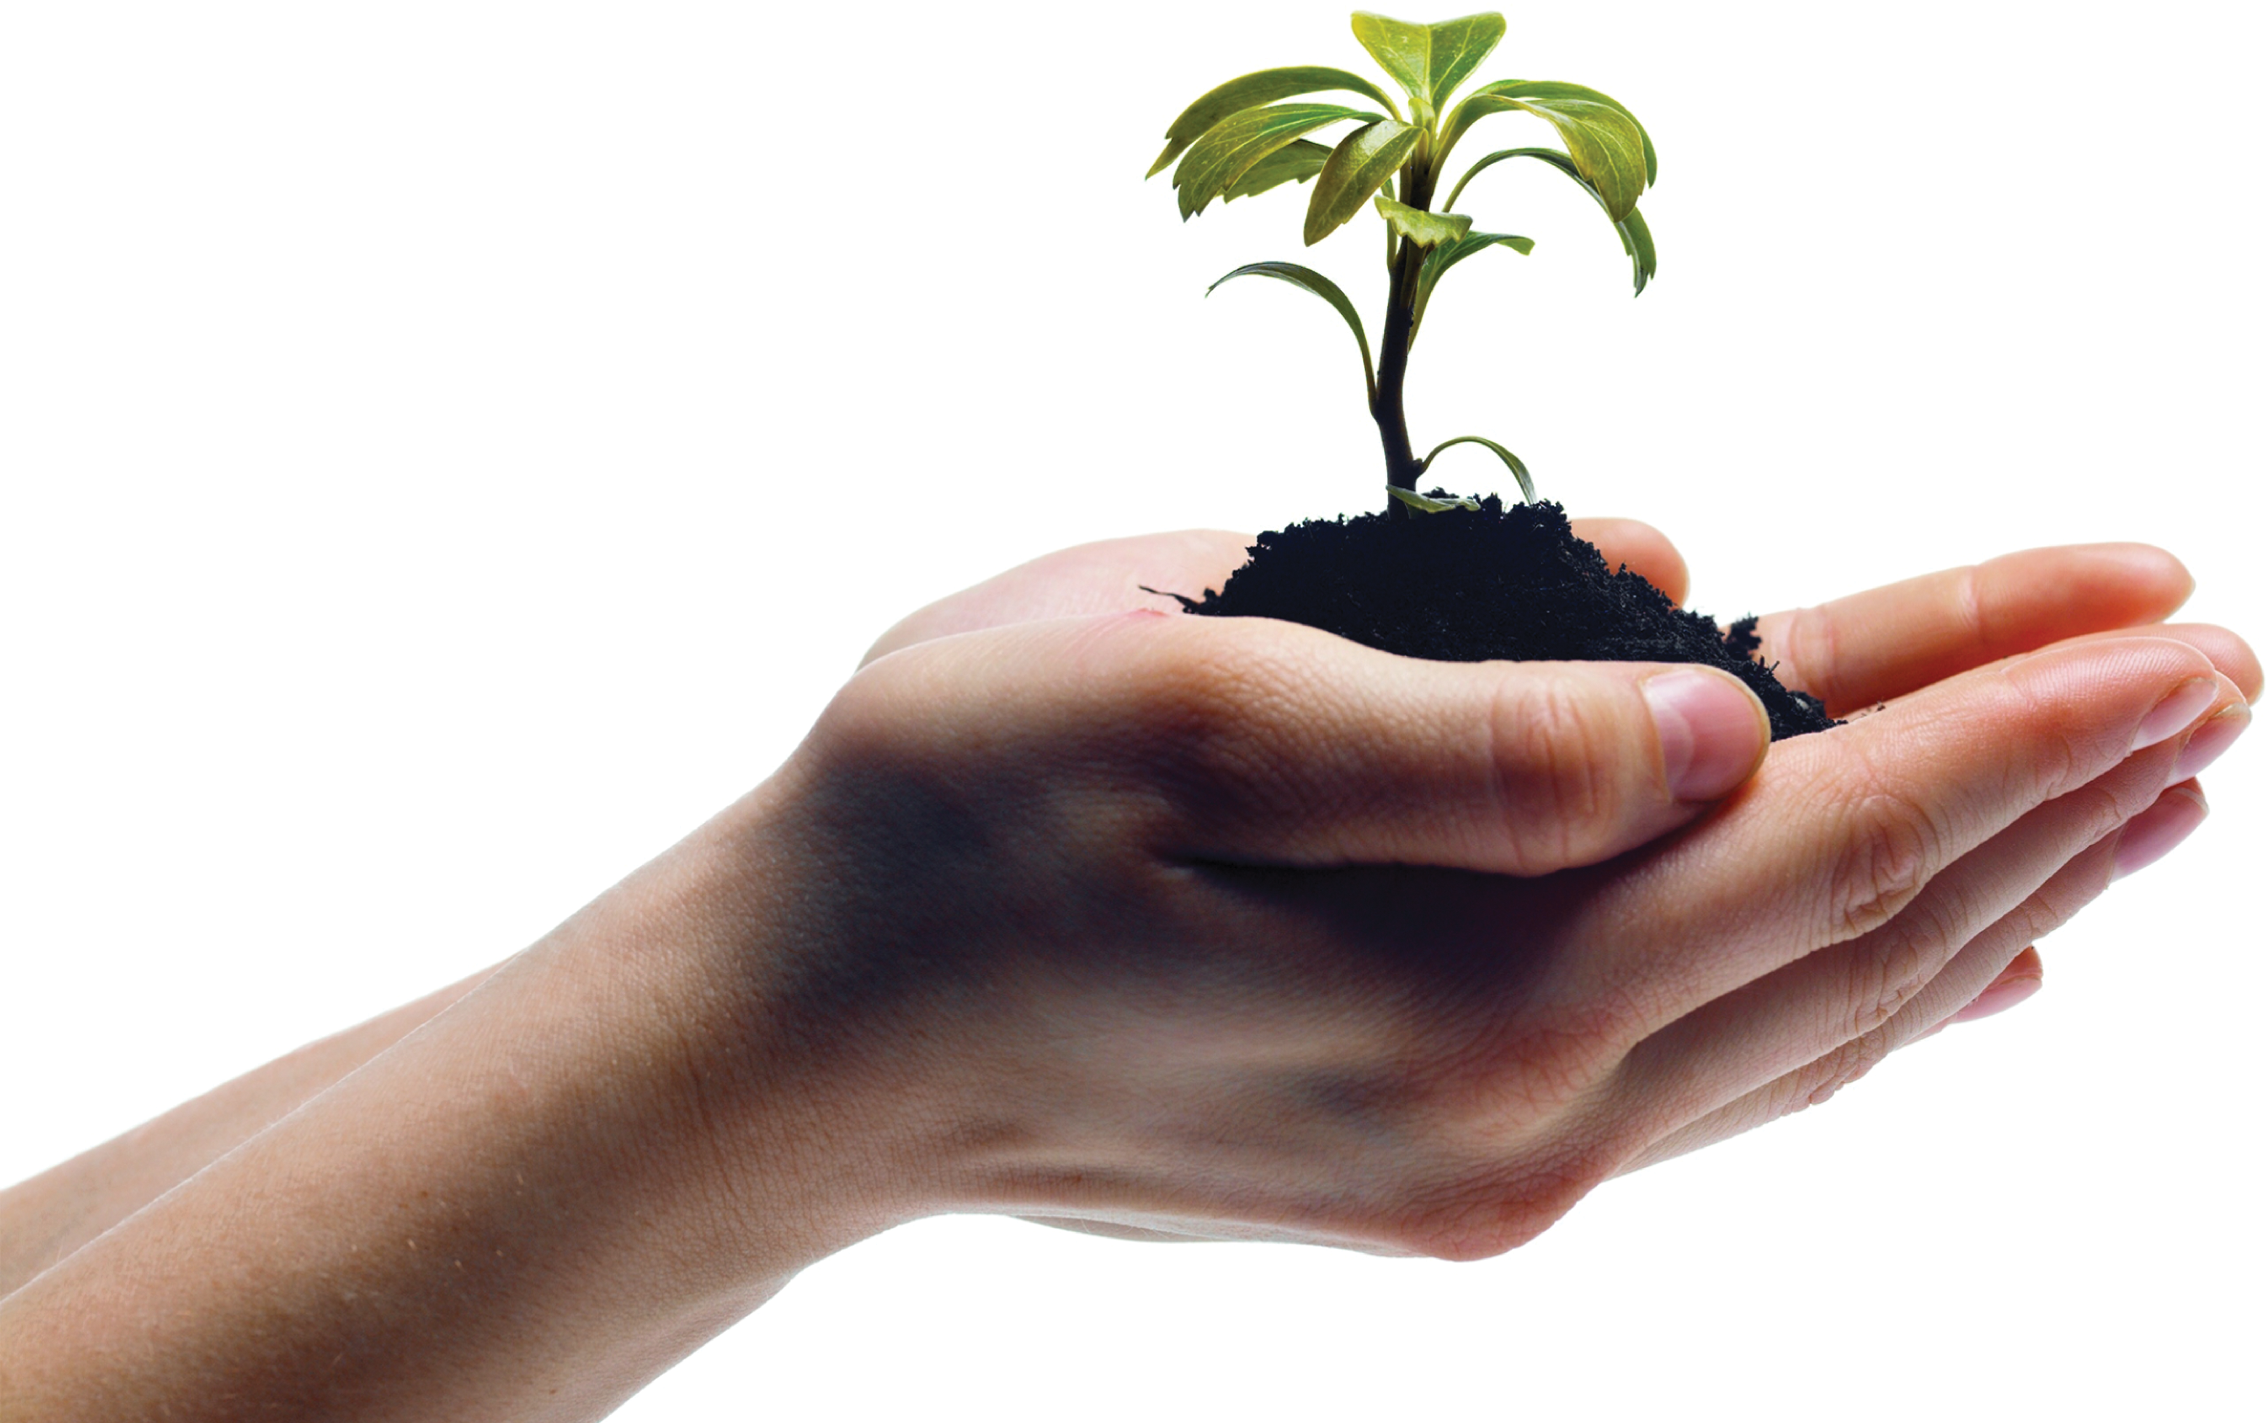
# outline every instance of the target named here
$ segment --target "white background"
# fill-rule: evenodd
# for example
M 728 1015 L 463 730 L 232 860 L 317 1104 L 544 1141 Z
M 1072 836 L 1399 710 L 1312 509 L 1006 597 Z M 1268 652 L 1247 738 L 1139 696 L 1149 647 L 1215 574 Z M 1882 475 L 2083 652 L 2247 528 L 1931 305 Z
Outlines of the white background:
M 1382 280 L 1370 218 L 1299 258 L 1300 188 L 1177 222 L 1165 180 L 1139 181 L 1173 113 L 1222 78 L 1279 63 L 1365 65 L 1337 4 L 1171 3 L 778 11 L 759 5 L 7 5 L 0 32 L 0 1181 L 27 1175 L 304 1040 L 413 996 L 516 949 L 774 768 L 872 637 L 905 611 L 1016 561 L 1087 538 L 1197 524 L 1247 529 L 1372 505 L 1379 476 L 1349 341 L 1324 307 L 1282 285 L 1203 286 L 1245 260 L 1311 259 L 1375 312 Z M 1483 77 L 1561 77 L 1605 88 L 1643 116 L 1661 149 L 1658 284 L 1632 302 L 1624 257 L 1588 199 L 1539 166 L 1490 173 L 1463 207 L 1540 247 L 1477 257 L 1442 290 L 1412 379 L 1419 443 L 1473 430 L 1507 441 L 1574 512 L 1641 514 L 1680 540 L 1701 608 L 1736 616 L 2040 543 L 2134 537 L 2175 548 L 2202 581 L 2190 615 L 2266 632 L 2258 585 L 2256 7 L 2247 5 L 1629 3 L 1522 7 Z M 2251 1393 L 2262 1245 L 2253 1168 L 2263 748 L 2244 746 L 2209 778 L 2217 814 L 2192 843 L 2048 943 L 2048 991 L 2009 1016 L 1932 1039 L 1820 1111 L 1604 1189 L 1534 1246 L 1460 1268 L 1272 1247 L 1142 1247 L 975 1219 L 912 1226 L 823 1264 L 620 1417 L 1528 1417 L 2223 1416 Z M 1548 135 L 1504 118 L 1470 155 Z

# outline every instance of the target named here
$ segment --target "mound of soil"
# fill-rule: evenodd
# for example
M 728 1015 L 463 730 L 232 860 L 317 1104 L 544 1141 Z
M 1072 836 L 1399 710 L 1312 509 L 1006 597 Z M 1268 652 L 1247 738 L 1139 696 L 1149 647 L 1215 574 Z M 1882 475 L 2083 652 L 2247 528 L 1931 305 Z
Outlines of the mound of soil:
M 1708 616 L 1682 610 L 1639 575 L 1609 569 L 1597 547 L 1574 536 L 1562 507 L 1555 503 L 1505 505 L 1490 495 L 1477 511 L 1457 510 L 1402 519 L 1379 514 L 1302 523 L 1260 536 L 1249 561 L 1219 590 L 1196 600 L 1173 593 L 1189 612 L 1209 616 L 1262 616 L 1306 624 L 1390 653 L 1443 661 L 1562 660 L 1693 662 L 1724 668 L 1752 686 L 1769 712 L 1774 740 L 1838 726 L 1814 697 L 1782 687 L 1770 667 L 1756 660 L 1755 618 L 1741 619 L 1726 633 Z

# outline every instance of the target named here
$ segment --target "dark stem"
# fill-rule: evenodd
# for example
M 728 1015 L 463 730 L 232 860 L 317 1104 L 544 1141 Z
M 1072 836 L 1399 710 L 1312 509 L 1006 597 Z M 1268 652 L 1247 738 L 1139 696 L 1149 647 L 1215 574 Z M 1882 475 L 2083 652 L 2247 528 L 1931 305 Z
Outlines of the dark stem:
M 1404 239 L 1398 243 L 1381 343 L 1372 415 L 1378 426 L 1384 451 L 1388 485 L 1415 491 L 1423 469 L 1409 439 L 1404 406 L 1404 391 L 1419 274 L 1425 253 L 1416 243 Z M 1428 210 L 1434 174 L 1430 172 L 1430 144 L 1428 139 L 1402 173 L 1402 202 L 1415 209 Z M 1414 511 L 1397 499 L 1387 498 L 1387 517 L 1402 519 L 1413 517 Z
M 1413 242 L 1402 241 L 1394 271 L 1382 337 L 1377 378 L 1377 394 L 1371 410 L 1383 444 L 1388 485 L 1414 491 L 1422 471 L 1408 434 L 1404 405 L 1404 387 L 1408 361 L 1416 277 L 1423 253 Z M 1393 518 L 1410 518 L 1414 511 L 1398 500 L 1387 498 L 1387 514 Z

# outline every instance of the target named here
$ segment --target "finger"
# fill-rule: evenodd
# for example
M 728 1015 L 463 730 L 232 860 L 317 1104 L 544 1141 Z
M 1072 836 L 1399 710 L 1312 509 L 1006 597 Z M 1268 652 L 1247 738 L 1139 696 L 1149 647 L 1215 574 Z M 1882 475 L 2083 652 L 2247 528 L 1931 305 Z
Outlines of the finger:
M 1207 589 L 1218 589 L 1246 559 L 1253 540 L 1250 535 L 1216 530 L 1192 530 L 1096 542 L 1065 549 L 1025 563 L 918 610 L 889 629 L 862 657 L 860 667 L 903 647 L 945 636 L 1020 623 L 1146 608 L 1170 609 L 1172 592 L 1200 598 Z
M 1714 669 L 1634 663 L 1434 663 L 1390 656 L 1311 629 L 1268 620 L 1125 614 L 1005 629 L 916 646 L 859 674 L 858 714 L 879 738 L 916 715 L 934 752 L 966 748 L 1013 773 L 1044 778 L 1048 796 L 1096 793 L 1155 812 L 1138 827 L 1159 854 L 1182 859 L 1299 867 L 1408 864 L 1533 876 L 1609 858 L 1691 820 L 1750 774 L 1768 746 L 1767 713 L 1739 680 Z M 824 742 L 845 758 L 878 753 L 849 709 L 830 710 Z
M 2164 857 L 2190 836 L 2209 817 L 2209 804 L 2199 783 L 2190 778 L 2166 789 L 2146 812 L 2122 829 L 2113 854 L 2111 880 L 2125 878 Z
M 2224 628 L 2206 624 L 2166 624 L 2147 629 L 2147 635 L 2172 638 L 2189 644 L 2210 657 L 2215 667 L 2237 687 L 2246 700 L 2255 702 L 2266 685 L 2259 657 L 2243 638 Z M 2096 641 L 2129 634 L 2124 631 L 2111 630 L 2086 635 L 2077 641 Z
M 1974 1000 L 1925 1036 L 1949 1024 L 1976 1021 L 2005 1011 L 2034 995 L 2043 985 L 2044 970 L 2041 957 L 2034 947 L 2026 947 Z
M 1851 941 L 1820 949 L 1695 1010 L 1636 1046 L 1624 1067 L 1621 1090 L 1663 1114 L 1661 1128 L 1696 1118 L 1875 1030 L 1915 999 L 1972 940 L 2013 912 L 2082 852 L 2120 829 L 2147 831 L 2138 821 L 2162 796 L 2179 749 L 2175 740 L 2134 755 L 2095 781 L 2040 806 L 1935 876 L 1909 906 L 1886 924 Z
M 2132 637 L 2064 647 L 1966 673 L 1843 728 L 1780 743 L 1752 784 L 1706 826 L 1661 848 L 1646 873 L 1620 877 L 1590 899 L 1577 926 L 1612 948 L 1560 966 L 1563 1002 L 1615 1000 L 1632 1005 L 1632 1043 L 1702 1005 L 1824 946 L 1847 942 L 1890 923 L 1941 872 L 2036 808 L 2095 780 L 2137 750 L 2186 735 L 2212 707 L 2240 700 L 2199 651 L 2172 639 Z
M 1933 1033 L 1965 1004 L 1972 1002 L 2038 938 L 2065 922 L 2100 893 L 2110 880 L 2116 844 L 2109 839 L 2084 851 L 2011 915 L 1966 946 L 1928 988 L 1889 1021 L 1828 1054 L 1656 1138 L 1621 1168 L 1620 1175 L 1696 1150 L 1828 1100 L 1840 1090 L 1864 1076 L 1894 1051 Z
M 1767 715 L 1747 687 L 1714 669 L 1629 663 L 1426 664 L 1386 658 L 1335 639 L 1314 638 L 1307 654 L 1263 671 L 1269 694 L 1245 696 L 1233 720 L 1210 728 L 1201 764 L 1240 773 L 1213 777 L 1185 803 L 1178 851 L 1188 856 L 1304 866 L 1400 863 L 1530 876 L 1603 861 L 1687 823 L 1750 775 L 1769 746 Z
M 1763 660 L 1777 663 L 1782 682 L 1820 698 L 1837 717 L 1888 700 L 1999 658 L 2026 653 L 2075 636 L 2160 622 L 2186 600 L 2194 581 L 2177 558 L 2144 544 L 2117 543 L 2042 549 L 2008 555 L 1979 565 L 1931 574 L 1809 608 L 1765 616 L 1758 625 Z
M 1667 536 L 1648 524 L 1629 518 L 1583 518 L 1570 521 L 1574 536 L 1597 546 L 1609 569 L 1627 568 L 1640 575 L 1675 603 L 1681 606 L 1688 594 L 1689 578 L 1686 562 Z
M 1137 735 L 1123 743 L 1172 765 L 1181 805 L 1173 851 L 1186 856 L 1285 865 L 1414 864 L 1533 876 L 1605 860 L 1687 822 L 1750 775 L 1768 746 L 1767 716 L 1748 688 L 1713 669 L 1630 663 L 1438 664 L 1395 658 L 1305 629 L 1232 619 L 1177 622 L 1126 670 L 1128 686 L 1104 696 L 1163 711 L 1168 741 Z
M 2018 908 L 1964 947 L 1940 976 L 1893 1017 L 1866 1034 L 1662 1137 L 1623 1170 L 1632 1170 L 1694 1150 L 1826 1100 L 1868 1072 L 1891 1053 L 1957 1022 L 1991 1015 L 2033 995 L 2042 983 L 2043 966 L 2032 942 L 2068 922 L 2112 882 L 2154 861 L 2202 820 L 2202 788 L 2190 779 L 2166 789 L 2150 809 L 2108 838 L 2083 851 Z M 2166 837 L 2166 826 L 2183 827 Z

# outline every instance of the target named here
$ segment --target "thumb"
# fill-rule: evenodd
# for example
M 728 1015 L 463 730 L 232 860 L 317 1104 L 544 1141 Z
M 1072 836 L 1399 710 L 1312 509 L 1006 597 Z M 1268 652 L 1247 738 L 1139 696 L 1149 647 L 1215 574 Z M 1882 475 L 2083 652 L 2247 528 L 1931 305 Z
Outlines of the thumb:
M 1728 672 L 1686 664 L 1564 663 L 1425 664 L 1346 647 L 1366 676 L 1338 666 L 1306 695 L 1252 704 L 1232 749 L 1214 745 L 1203 758 L 1249 777 L 1228 789 L 1254 813 L 1215 818 L 1218 806 L 1204 806 L 1190 830 L 1204 839 L 1207 825 L 1233 825 L 1247 855 L 1287 864 L 1416 864 L 1531 876 L 1605 861 L 1689 823 L 1750 778 L 1771 742 L 1768 714 L 1755 694 Z
M 1194 859 L 1304 867 L 1407 864 L 1533 876 L 1605 860 L 1686 824 L 1749 777 L 1769 747 L 1769 720 L 1758 698 L 1728 672 L 1680 663 L 1441 663 L 1394 657 L 1312 630 L 1269 620 L 1134 616 L 1033 625 L 930 644 L 934 657 L 886 659 L 861 675 L 931 663 L 951 687 L 917 695 L 933 744 L 961 739 L 935 711 L 955 701 L 980 721 L 986 746 L 1021 743 L 1017 765 L 1085 768 L 1163 814 L 1150 825 L 1159 851 Z

